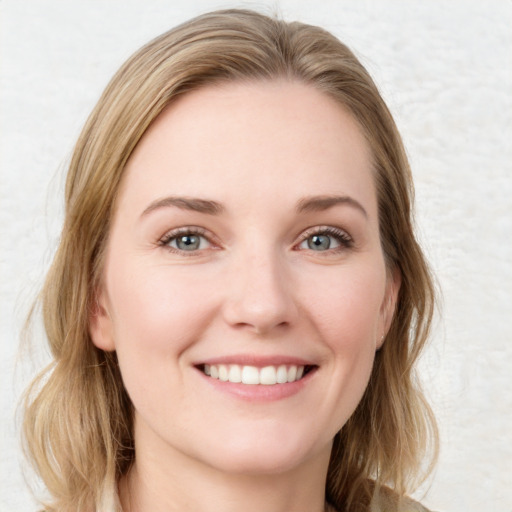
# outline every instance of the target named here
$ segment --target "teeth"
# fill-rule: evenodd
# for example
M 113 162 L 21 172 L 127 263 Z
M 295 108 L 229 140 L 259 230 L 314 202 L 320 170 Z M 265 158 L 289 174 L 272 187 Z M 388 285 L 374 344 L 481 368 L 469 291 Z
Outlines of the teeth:
M 259 378 L 259 372 L 257 368 L 256 367 L 248 366 L 244 366 L 242 369 L 242 383 L 245 384 L 252 385 L 256 385 L 260 383 Z
M 236 365 L 231 365 L 229 369 L 228 377 L 228 381 L 234 383 L 238 383 L 242 382 L 242 372 L 240 366 Z
M 277 374 L 277 383 L 281 384 L 284 383 L 288 382 L 287 377 L 287 370 L 286 366 L 282 365 L 278 367 Z
M 203 372 L 210 377 L 226 382 L 237 383 L 241 383 L 249 385 L 273 385 L 294 382 L 301 379 L 304 374 L 304 366 L 291 365 L 269 366 L 261 368 L 250 366 L 220 364 L 218 365 L 204 365 Z
M 228 381 L 228 369 L 226 365 L 219 365 L 219 380 L 224 381 Z
M 277 383 L 277 378 L 276 371 L 275 367 L 271 366 L 266 366 L 268 367 L 265 367 L 260 370 L 259 381 L 261 384 L 268 385 L 273 385 Z

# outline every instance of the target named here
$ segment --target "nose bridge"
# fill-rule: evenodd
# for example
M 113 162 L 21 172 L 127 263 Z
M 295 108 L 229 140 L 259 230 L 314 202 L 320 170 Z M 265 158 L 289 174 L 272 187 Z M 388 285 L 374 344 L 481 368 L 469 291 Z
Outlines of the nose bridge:
M 285 260 L 282 254 L 274 247 L 261 247 L 257 250 L 241 251 L 236 256 L 236 261 L 233 265 L 225 308 L 225 318 L 231 325 L 244 326 L 260 333 L 267 332 L 278 326 L 285 326 L 294 321 L 296 309 Z

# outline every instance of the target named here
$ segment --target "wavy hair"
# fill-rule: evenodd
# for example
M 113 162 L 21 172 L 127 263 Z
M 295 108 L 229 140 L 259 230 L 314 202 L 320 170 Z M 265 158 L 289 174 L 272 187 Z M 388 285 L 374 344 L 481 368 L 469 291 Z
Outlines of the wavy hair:
M 326 484 L 326 499 L 337 507 L 356 511 L 369 510 L 373 494 L 387 485 L 399 496 L 411 491 L 415 478 L 430 471 L 437 452 L 437 432 L 434 417 L 421 392 L 414 373 L 414 365 L 427 339 L 434 309 L 434 289 L 428 267 L 414 235 L 412 218 L 413 184 L 401 138 L 390 113 L 366 69 L 343 43 L 322 28 L 296 22 L 289 23 L 247 10 L 223 10 L 199 16 L 158 37 L 136 52 L 116 73 L 91 114 L 75 146 L 68 173 L 65 192 L 65 219 L 59 246 L 39 298 L 53 361 L 33 382 L 25 394 L 23 431 L 26 451 L 51 496 L 44 505 L 47 512 L 118 511 L 117 483 L 134 461 L 133 408 L 122 381 L 115 354 L 101 351 L 92 343 L 87 329 L 95 291 L 103 265 L 105 245 L 126 162 L 144 133 L 161 112 L 178 97 L 205 86 L 234 81 L 262 81 L 286 79 L 307 84 L 341 103 L 359 124 L 371 149 L 378 202 L 381 243 L 389 271 L 400 272 L 401 285 L 393 321 L 382 348 L 378 351 L 368 387 L 354 414 L 335 437 Z

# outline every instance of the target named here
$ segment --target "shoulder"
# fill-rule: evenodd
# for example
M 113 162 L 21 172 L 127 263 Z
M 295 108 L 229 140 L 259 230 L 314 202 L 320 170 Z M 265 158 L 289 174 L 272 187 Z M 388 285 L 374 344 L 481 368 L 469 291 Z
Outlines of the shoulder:
M 432 512 L 420 503 L 406 496 L 401 497 L 390 489 L 383 486 L 380 491 L 375 493 L 369 506 L 365 505 L 364 510 L 368 512 Z M 343 508 L 336 508 L 335 505 L 326 503 L 326 512 L 341 512 Z
M 381 492 L 375 495 L 371 503 L 370 512 L 431 512 L 420 503 L 408 497 L 400 497 L 388 489 L 382 489 Z

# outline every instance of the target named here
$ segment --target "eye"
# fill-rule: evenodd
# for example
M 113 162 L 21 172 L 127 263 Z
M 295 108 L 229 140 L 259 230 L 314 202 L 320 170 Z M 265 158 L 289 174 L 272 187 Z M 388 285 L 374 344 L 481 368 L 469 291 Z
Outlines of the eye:
M 204 232 L 201 228 L 180 228 L 180 229 L 169 232 L 160 240 L 159 245 L 163 246 L 175 252 L 193 252 L 203 250 L 212 247 L 212 244 Z
M 302 236 L 302 241 L 299 243 L 298 248 L 320 252 L 325 252 L 331 250 L 338 250 L 351 247 L 353 243 L 352 238 L 345 231 L 338 228 L 330 227 L 320 227 L 305 232 Z
M 332 242 L 332 237 L 324 234 L 318 234 L 310 236 L 306 239 L 307 247 L 312 250 L 321 251 L 331 248 Z
M 207 241 L 202 236 L 193 234 L 185 234 L 177 237 L 168 242 L 168 245 L 177 249 L 187 251 L 192 251 L 204 248 L 205 245 L 207 245 Z

